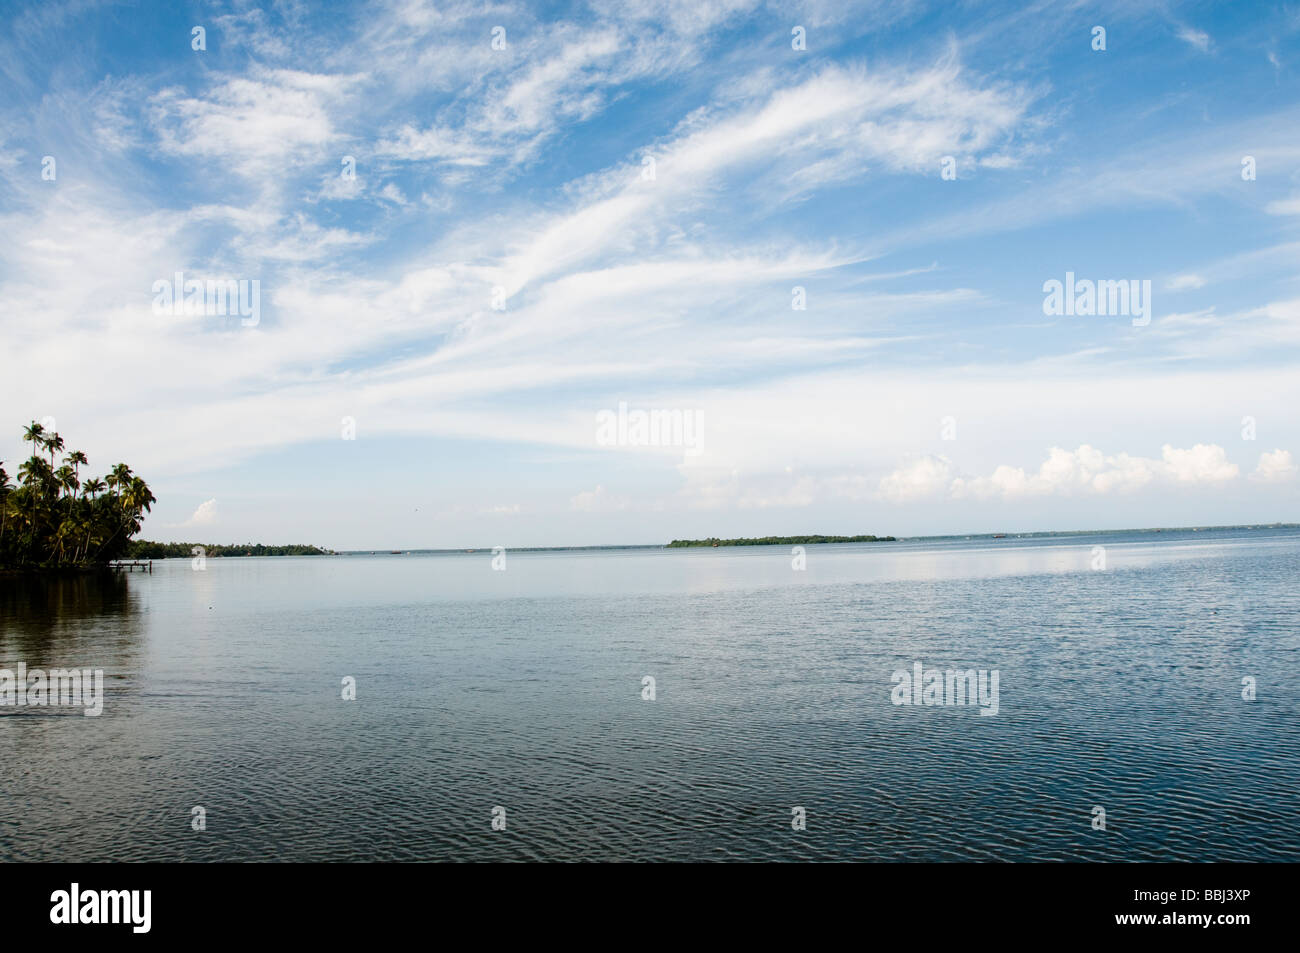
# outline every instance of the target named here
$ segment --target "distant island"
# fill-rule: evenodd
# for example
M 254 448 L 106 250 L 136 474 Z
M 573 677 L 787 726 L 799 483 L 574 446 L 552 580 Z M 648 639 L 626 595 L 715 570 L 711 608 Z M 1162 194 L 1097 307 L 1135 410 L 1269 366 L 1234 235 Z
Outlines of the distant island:
M 196 548 L 201 548 L 205 557 L 336 555 L 333 551 L 306 544 L 274 545 L 254 544 L 238 544 L 164 543 L 144 540 L 131 540 L 127 547 L 124 558 L 140 559 L 191 558 Z
M 859 535 L 855 536 L 836 536 L 808 535 L 802 536 L 721 539 L 715 537 L 697 540 L 674 540 L 667 544 L 668 548 L 738 546 L 759 545 L 792 545 L 834 543 L 847 543 L 897 541 L 894 536 Z

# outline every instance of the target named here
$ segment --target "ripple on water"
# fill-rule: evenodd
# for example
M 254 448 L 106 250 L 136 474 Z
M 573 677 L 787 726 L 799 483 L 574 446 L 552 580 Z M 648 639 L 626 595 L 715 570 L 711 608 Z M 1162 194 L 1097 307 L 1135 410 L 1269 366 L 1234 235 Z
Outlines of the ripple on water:
M 1300 777 L 1300 725 L 1293 663 L 1300 648 L 1297 547 L 1271 546 L 1155 562 L 1112 573 L 1055 573 L 728 588 L 716 590 L 423 600 L 416 586 L 389 605 L 319 605 L 311 574 L 293 576 L 263 609 L 240 598 L 245 584 L 211 572 L 203 612 L 185 593 L 189 574 L 165 570 L 139 583 L 150 611 L 115 602 L 91 621 L 53 620 L 54 639 L 28 616 L 3 618 L 3 660 L 104 666 L 116 679 L 103 717 L 29 710 L 0 716 L 0 860 L 560 860 L 893 860 L 934 861 L 1296 860 L 1300 839 L 1293 795 Z M 1000 670 L 1000 712 L 892 705 L 890 674 L 916 660 L 930 666 Z M 205 605 L 239 606 L 238 617 L 216 624 Z M 1262 686 L 1253 704 L 1239 698 L 1245 674 Z M 357 678 L 357 701 L 339 699 L 342 676 Z M 189 829 L 194 805 L 207 810 L 207 832 Z M 494 806 L 506 807 L 507 831 L 491 829 Z M 795 806 L 807 810 L 807 831 L 790 828 Z M 645 675 L 656 679 L 655 701 L 640 698 Z M 1096 805 L 1106 811 L 1107 831 L 1090 826 Z

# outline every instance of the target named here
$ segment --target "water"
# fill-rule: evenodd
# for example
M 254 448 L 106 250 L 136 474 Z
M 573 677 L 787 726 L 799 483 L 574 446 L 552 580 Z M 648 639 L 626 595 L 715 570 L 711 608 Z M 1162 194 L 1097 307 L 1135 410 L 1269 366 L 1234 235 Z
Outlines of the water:
M 98 719 L 71 708 L 0 708 L 0 860 L 220 860 L 1296 860 L 1300 855 L 1296 794 L 1300 773 L 1300 534 L 1293 530 L 1217 531 L 807 546 L 807 571 L 793 571 L 790 547 L 508 553 L 506 571 L 491 570 L 492 553 L 241 559 L 155 562 L 154 573 L 41 581 L 0 579 L 0 667 L 91 667 L 105 670 L 107 699 Z M 1000 708 L 894 706 L 891 674 L 919 660 L 928 667 L 999 670 Z M 192 807 L 206 809 L 207 830 L 191 830 Z M 341 699 L 343 677 L 356 678 L 357 700 Z M 807 830 L 791 830 L 794 806 L 806 809 Z M 1244 676 L 1257 679 L 1257 699 L 1242 700 Z M 491 829 L 495 806 L 506 808 L 506 831 Z M 1106 571 L 1091 570 L 1096 545 L 1105 547 Z M 1106 809 L 1106 831 L 1093 830 L 1093 807 Z M 641 699 L 645 675 L 655 678 L 656 700 Z

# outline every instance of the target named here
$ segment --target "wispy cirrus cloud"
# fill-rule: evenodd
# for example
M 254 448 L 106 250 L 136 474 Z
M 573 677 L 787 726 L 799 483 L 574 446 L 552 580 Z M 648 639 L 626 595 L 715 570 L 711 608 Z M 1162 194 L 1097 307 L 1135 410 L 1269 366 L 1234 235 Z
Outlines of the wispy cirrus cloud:
M 1176 29 L 1176 34 L 1179 39 L 1203 53 L 1209 53 L 1211 46 L 1211 38 L 1208 33 L 1190 26 L 1184 25 Z

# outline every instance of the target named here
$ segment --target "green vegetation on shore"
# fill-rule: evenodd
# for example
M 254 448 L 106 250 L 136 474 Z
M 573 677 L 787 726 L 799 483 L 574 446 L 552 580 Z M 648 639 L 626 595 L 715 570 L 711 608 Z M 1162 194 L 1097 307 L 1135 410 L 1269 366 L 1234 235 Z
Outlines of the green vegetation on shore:
M 721 539 L 717 537 L 698 540 L 674 540 L 667 544 L 668 548 L 697 547 L 763 545 L 797 545 L 808 544 L 895 541 L 895 537 L 891 536 L 880 537 L 871 535 L 841 536 L 808 535 L 801 536 Z
M 89 465 L 85 453 L 73 450 L 63 456 L 62 465 L 56 466 L 56 456 L 65 446 L 63 438 L 34 421 L 23 430 L 23 441 L 32 443 L 32 456 L 17 468 L 18 485 L 13 485 L 0 460 L 0 570 L 38 570 L 87 568 L 102 565 L 121 556 L 155 500 L 147 485 L 124 463 L 117 464 L 106 476 L 81 478 L 80 469 Z
M 205 557 L 241 556 L 287 556 L 310 555 L 333 555 L 332 551 L 304 544 L 269 546 L 262 544 L 233 544 L 167 543 L 142 540 L 132 540 L 126 549 L 125 558 L 142 559 L 187 558 L 193 556 L 195 547 L 201 548 Z

